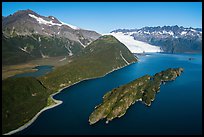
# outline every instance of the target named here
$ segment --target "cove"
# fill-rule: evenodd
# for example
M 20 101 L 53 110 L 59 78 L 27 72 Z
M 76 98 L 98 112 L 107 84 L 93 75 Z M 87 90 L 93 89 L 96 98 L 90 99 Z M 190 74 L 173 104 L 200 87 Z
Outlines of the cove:
M 29 77 L 29 76 L 33 77 L 37 77 L 42 76 L 52 71 L 53 70 L 53 66 L 49 65 L 45 65 L 41 66 L 37 66 L 32 69 L 37 69 L 37 71 L 33 72 L 19 74 L 12 76 L 15 77 Z
M 59 134 L 63 135 L 70 134 L 81 135 L 79 134 L 94 135 L 132 134 L 143 135 L 153 134 L 157 135 L 162 134 L 181 134 L 185 135 L 190 134 L 202 134 L 202 58 L 202 54 L 163 54 L 155 53 L 144 56 L 138 56 L 139 62 L 130 65 L 110 73 L 103 77 L 80 82 L 63 90 L 54 96 L 55 99 L 64 101 L 62 104 L 54 108 L 44 111 L 36 120 L 36 121 L 27 128 L 15 134 L 36 135 L 55 135 Z M 105 119 L 93 125 L 89 125 L 88 118 L 95 106 L 101 103 L 104 94 L 114 88 L 127 83 L 146 74 L 152 75 L 168 68 L 175 68 L 180 67 L 184 68 L 184 72 L 172 82 L 168 82 L 164 85 L 162 85 L 160 91 L 157 95 L 149 108 L 140 102 L 136 103 L 127 110 L 126 114 L 122 117 L 114 120 L 107 124 L 105 124 Z M 193 60 L 189 60 L 189 58 L 194 58 Z

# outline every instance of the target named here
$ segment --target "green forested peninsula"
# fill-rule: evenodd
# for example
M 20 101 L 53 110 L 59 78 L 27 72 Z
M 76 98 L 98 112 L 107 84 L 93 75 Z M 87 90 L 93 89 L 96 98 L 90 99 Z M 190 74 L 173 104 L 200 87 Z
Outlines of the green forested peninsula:
M 9 78 L 2 81 L 3 88 L 2 95 L 2 104 L 3 112 L 2 110 L 3 131 L 2 129 L 3 134 L 15 129 L 23 125 L 29 121 L 41 110 L 45 107 L 50 104 L 50 95 L 57 92 L 58 90 L 71 85 L 82 80 L 102 76 L 111 71 L 125 66 L 129 64 L 137 61 L 137 59 L 129 50 L 126 46 L 118 41 L 115 37 L 106 35 L 101 37 L 93 42 L 76 55 L 71 62 L 63 66 L 57 68 L 52 72 L 40 77 L 36 78 L 29 77 L 19 78 Z

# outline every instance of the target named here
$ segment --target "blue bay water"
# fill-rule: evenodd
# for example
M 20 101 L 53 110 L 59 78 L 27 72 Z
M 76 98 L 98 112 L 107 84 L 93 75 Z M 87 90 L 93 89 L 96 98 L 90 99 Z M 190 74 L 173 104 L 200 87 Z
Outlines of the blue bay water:
M 19 74 L 12 76 L 13 77 L 31 77 L 29 76 L 33 77 L 37 77 L 42 76 L 52 71 L 53 70 L 53 66 L 48 65 L 45 65 L 41 66 L 37 66 L 32 69 L 37 69 L 37 71 L 33 72 L 31 72 Z
M 61 105 L 43 112 L 31 126 L 15 134 L 36 134 L 34 135 L 45 134 L 51 135 L 60 134 L 86 134 L 90 135 L 105 134 L 162 134 L 202 134 L 202 58 L 202 54 L 160 54 L 157 53 L 146 56 L 139 56 L 140 61 L 113 72 L 101 78 L 86 80 L 65 89 L 60 93 L 53 97 L 64 102 Z M 157 94 L 155 99 L 150 107 L 148 107 L 141 102 L 137 102 L 128 109 L 126 114 L 123 117 L 115 119 L 107 124 L 106 125 L 104 119 L 93 125 L 89 125 L 88 120 L 89 116 L 93 111 L 95 106 L 102 102 L 102 96 L 108 91 L 114 88 L 127 83 L 146 74 L 151 75 L 171 67 L 172 68 L 179 67 L 183 67 L 184 71 L 175 81 L 166 83 L 167 84 L 161 86 L 160 92 Z M 190 57 L 195 59 L 191 60 L 188 60 Z

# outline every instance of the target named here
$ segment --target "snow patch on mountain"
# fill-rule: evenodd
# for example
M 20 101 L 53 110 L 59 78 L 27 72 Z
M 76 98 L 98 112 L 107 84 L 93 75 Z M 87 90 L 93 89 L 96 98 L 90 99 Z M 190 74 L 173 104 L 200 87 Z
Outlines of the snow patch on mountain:
M 187 32 L 186 31 L 182 31 L 181 34 L 181 35 L 185 35 Z
M 171 31 L 169 31 L 163 30 L 163 33 L 160 34 L 168 34 L 173 36 L 175 34 Z
M 175 34 L 171 31 L 169 31 L 168 34 L 173 36 Z
M 63 61 L 67 59 L 66 56 L 65 57 L 59 60 L 59 62 Z
M 196 32 L 196 30 L 192 29 L 190 29 L 191 31 Z
M 23 47 L 23 48 L 20 47 L 18 48 L 25 52 L 31 54 L 27 51 L 27 47 Z
M 32 14 L 28 14 L 29 16 L 35 19 L 40 23 L 38 24 L 43 24 L 51 26 L 54 25 L 60 26 L 65 25 L 71 27 L 72 29 L 79 30 L 80 28 L 76 26 L 62 22 L 61 20 L 60 23 L 62 24 L 56 23 L 54 23 L 53 20 L 49 21 L 42 19 L 44 18 L 38 17 Z M 53 16 L 52 19 L 54 19 Z
M 59 21 L 64 25 L 66 25 L 72 28 L 72 29 L 79 30 L 80 28 L 76 26 L 62 22 L 63 21 Z
M 51 21 L 47 21 L 41 18 L 31 14 L 28 14 L 29 16 L 35 19 L 40 23 L 38 24 L 42 24 L 49 25 L 49 26 L 56 25 L 61 26 L 62 24 L 57 23 L 53 23 L 51 19 Z
M 68 51 L 69 56 L 72 56 L 73 55 L 72 51 L 71 51 L 69 46 L 65 45 L 65 47 Z
M 152 45 L 149 44 L 141 41 L 135 40 L 133 36 L 123 34 L 122 32 L 116 32 L 118 33 L 113 32 L 108 35 L 113 35 L 115 37 L 129 49 L 132 53 L 136 53 L 151 52 L 162 52 L 162 49 L 161 51 L 160 47 Z
M 77 41 L 85 48 L 87 46 L 83 44 L 83 42 L 82 44 L 80 40 Z
M 148 31 L 144 31 L 145 34 L 150 34 L 150 32 Z
M 123 57 L 123 56 L 120 50 L 120 55 L 127 65 L 128 64 L 130 63 Z
M 41 42 L 41 38 L 39 37 L 38 36 L 38 41 Z

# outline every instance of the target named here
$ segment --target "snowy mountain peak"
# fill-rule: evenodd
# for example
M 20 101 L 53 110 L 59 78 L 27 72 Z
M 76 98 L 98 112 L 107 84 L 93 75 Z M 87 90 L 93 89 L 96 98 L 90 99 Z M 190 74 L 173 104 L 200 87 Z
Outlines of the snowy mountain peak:
M 140 42 L 143 42 L 160 48 L 165 52 L 172 52 L 170 53 L 179 52 L 201 52 L 202 46 L 202 28 L 191 28 L 193 27 L 188 28 L 184 28 L 183 26 L 178 27 L 180 26 L 174 25 L 176 26 L 167 26 L 159 27 L 161 26 L 153 27 L 144 27 L 140 29 L 118 29 L 111 32 L 111 34 L 115 35 L 120 40 L 121 38 L 121 42 L 128 39 L 129 40 L 125 43 L 131 45 L 132 44 L 128 43 L 127 42 L 133 42 L 133 40 L 138 41 L 141 41 L 138 43 L 137 41 L 137 44 L 134 42 L 136 46 L 137 45 L 140 45 L 141 47 L 145 47 L 144 45 L 140 43 Z M 153 51 L 159 52 L 158 51 L 158 50 L 152 47 L 153 48 L 145 48 L 145 53 L 149 49 L 154 49 Z M 135 51 L 139 52 L 139 49 Z
M 27 14 L 27 15 L 30 14 L 38 14 L 33 11 L 29 9 L 26 10 L 19 10 L 12 15 L 14 16 L 18 16 L 24 14 L 24 15 Z M 11 15 L 10 14 L 10 16 L 11 16 Z
M 73 29 L 77 30 L 81 29 L 80 28 L 70 24 L 65 23 L 56 19 L 56 18 L 52 16 L 48 16 L 48 19 L 50 20 L 46 20 L 46 19 L 32 14 L 28 14 L 30 17 L 36 19 L 36 22 L 37 20 L 39 24 L 49 25 L 50 26 L 55 25 L 60 26 L 64 25 L 68 26 Z
M 36 22 L 37 20 L 39 24 L 42 24 L 52 26 L 53 25 L 62 26 L 62 24 L 52 22 L 54 21 L 52 20 L 48 21 L 40 17 L 38 17 L 32 14 L 28 14 L 30 17 L 36 19 Z
M 65 23 L 61 21 L 62 24 L 65 25 L 66 25 L 72 28 L 73 29 L 77 30 L 82 29 L 78 27 L 70 24 Z
M 20 10 L 16 12 L 12 15 L 9 15 L 15 17 L 15 19 L 20 18 L 24 18 L 25 21 L 27 18 L 27 16 L 34 19 L 40 24 L 51 26 L 60 26 L 64 25 L 70 27 L 72 29 L 77 30 L 81 29 L 79 27 L 66 23 L 59 21 L 56 17 L 52 16 L 47 16 L 49 17 L 42 16 L 33 11 L 29 9 L 25 10 Z
M 6 17 L 2 17 L 2 22 L 3 34 L 8 37 L 19 36 L 26 36 L 26 35 L 30 36 L 34 34 L 35 35 L 40 35 L 48 37 L 56 37 L 67 38 L 72 41 L 78 42 L 81 46 L 85 47 L 86 46 L 91 42 L 101 36 L 101 35 L 94 31 L 82 29 L 76 26 L 66 23 L 63 22 L 57 19 L 56 17 L 52 16 L 48 16 L 48 17 L 40 15 L 31 10 L 20 10 L 22 11 L 18 11 L 12 15 Z
M 153 27 L 144 27 L 140 29 L 118 29 L 111 32 L 121 32 L 128 35 L 132 35 L 140 37 L 155 37 L 162 38 L 173 37 L 178 38 L 186 36 L 197 36 L 201 38 L 203 36 L 199 34 L 203 33 L 201 28 L 185 28 L 182 26 L 178 27 L 180 26 L 174 25 L 176 26 L 167 26 L 159 27 L 161 26 Z
M 53 20 L 57 19 L 56 18 L 52 16 L 49 16 L 47 17 Z

